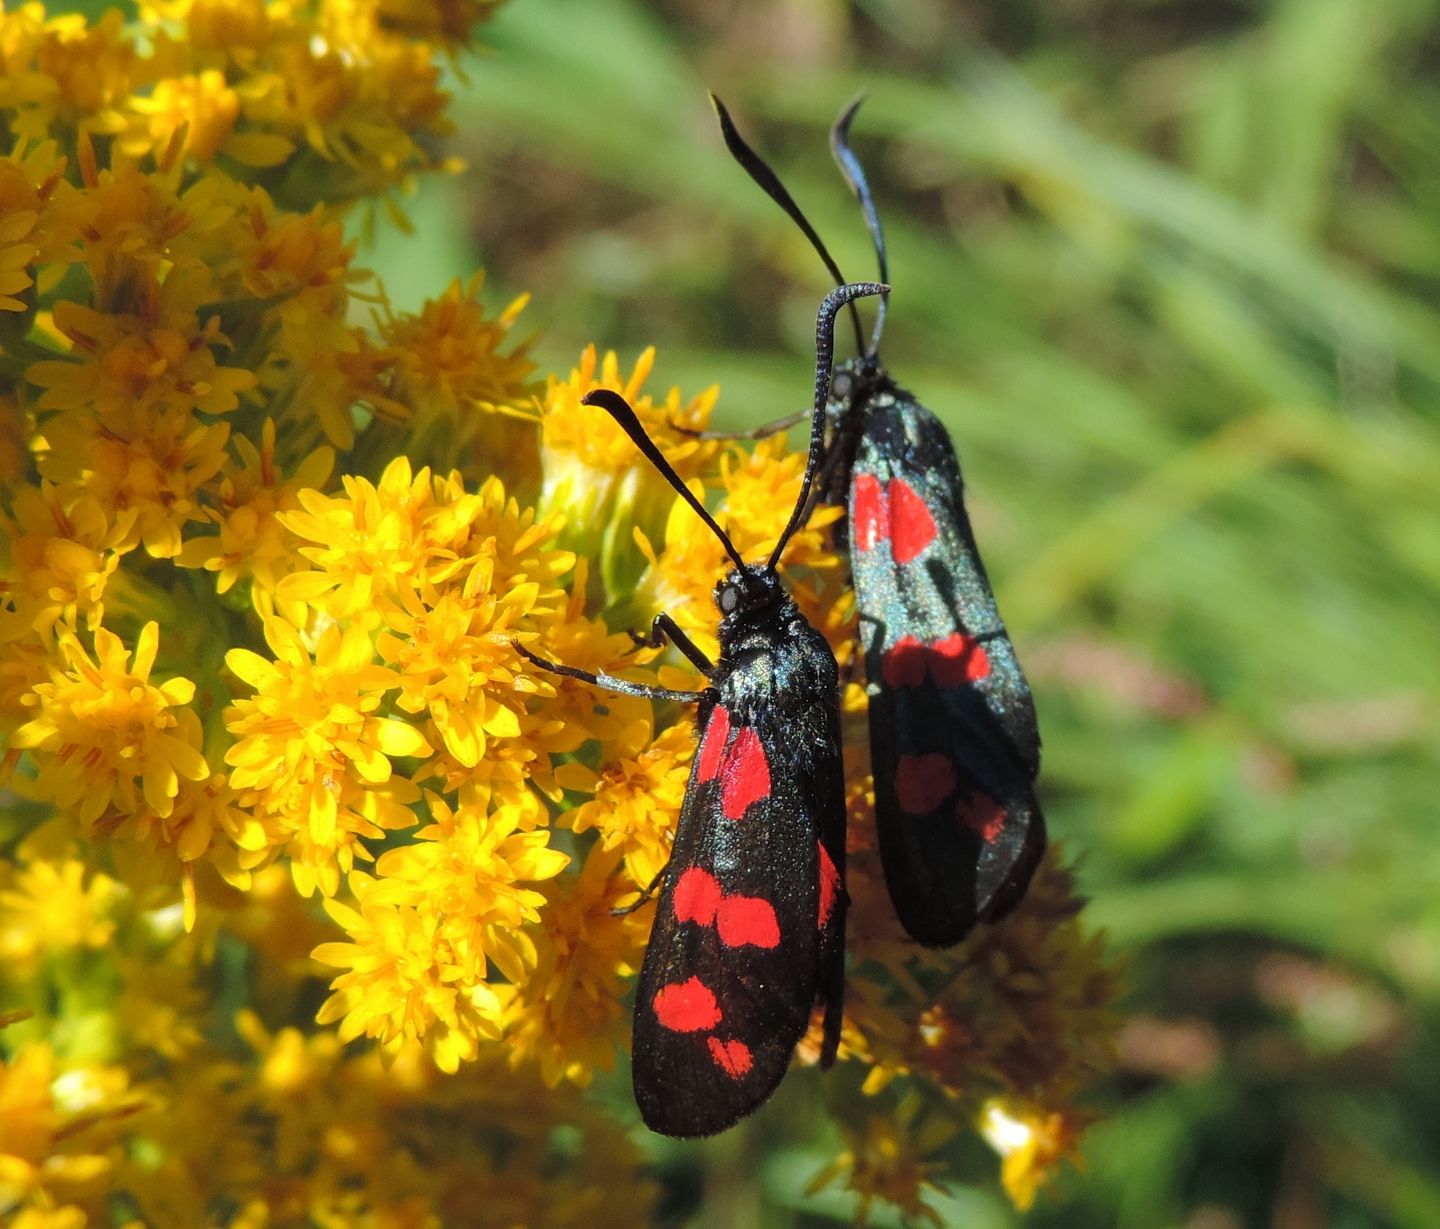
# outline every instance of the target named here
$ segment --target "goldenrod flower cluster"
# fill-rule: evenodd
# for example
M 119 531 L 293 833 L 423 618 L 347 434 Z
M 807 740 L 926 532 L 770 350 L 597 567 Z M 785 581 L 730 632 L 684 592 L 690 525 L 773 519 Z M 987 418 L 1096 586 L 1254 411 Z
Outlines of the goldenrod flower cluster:
M 4 549 L 0 596 L 0 1220 L 30 1229 L 102 1226 L 634 1225 L 656 1198 L 635 1140 L 586 1088 L 628 1045 L 627 997 L 643 953 L 649 913 L 616 914 L 665 864 L 695 742 L 687 715 L 532 670 L 516 645 L 576 666 L 693 688 L 697 680 L 624 634 L 664 608 L 713 648 L 710 593 L 724 554 L 609 420 L 578 404 L 596 386 L 624 391 L 668 457 L 752 558 L 772 547 L 799 490 L 804 458 L 773 439 L 746 450 L 676 430 L 707 425 L 716 395 L 649 394 L 650 351 L 629 369 L 589 348 L 571 372 L 540 380 L 514 327 L 524 301 L 488 311 L 481 277 L 447 287 L 416 314 L 393 311 L 354 260 L 341 223 L 434 168 L 448 123 L 438 70 L 493 6 L 484 2 L 152 0 L 129 26 L 113 11 L 92 24 L 25 4 L 0 21 L 0 465 Z M 848 1149 L 821 1177 L 920 1215 L 958 1123 L 984 1126 L 1006 1157 L 1003 1179 L 1020 1204 L 1072 1145 L 1084 1118 L 1075 1097 L 1108 1056 L 1113 984 L 1095 940 L 1082 933 L 1070 876 L 1050 861 L 1015 916 L 948 953 L 919 953 L 896 929 L 869 839 L 862 689 L 851 685 L 853 971 L 842 1056 L 869 1074 L 840 1124 Z M 803 609 L 849 661 L 853 631 L 844 564 L 831 547 L 826 508 L 790 544 L 786 571 Z

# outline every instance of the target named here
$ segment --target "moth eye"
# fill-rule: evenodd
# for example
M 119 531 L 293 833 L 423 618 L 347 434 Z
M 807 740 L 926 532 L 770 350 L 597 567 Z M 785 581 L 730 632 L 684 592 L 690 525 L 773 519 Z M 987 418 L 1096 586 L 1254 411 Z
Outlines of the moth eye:
M 831 383 L 830 395 L 832 400 L 839 401 L 848 401 L 854 391 L 854 380 L 850 373 L 842 371 L 836 374 Z
M 740 603 L 740 595 L 738 586 L 726 585 L 720 592 L 718 604 L 722 614 L 731 614 L 737 609 Z

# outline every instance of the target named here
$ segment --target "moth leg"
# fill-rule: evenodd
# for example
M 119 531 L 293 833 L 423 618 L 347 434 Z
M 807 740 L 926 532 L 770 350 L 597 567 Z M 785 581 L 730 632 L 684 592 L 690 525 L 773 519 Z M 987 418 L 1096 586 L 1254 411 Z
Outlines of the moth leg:
M 622 917 L 627 916 L 641 908 L 650 901 L 658 889 L 669 865 L 668 859 L 645 888 L 640 892 L 635 901 L 628 905 L 614 908 L 610 911 L 611 917 Z
M 854 636 L 855 651 L 842 669 L 842 677 L 848 682 L 853 680 L 857 671 L 865 661 L 869 643 L 883 644 L 885 639 L 886 625 L 882 618 L 858 611 Z
M 631 629 L 628 634 L 637 647 L 662 648 L 667 642 L 673 644 L 700 672 L 708 677 L 713 673 L 715 667 L 668 613 L 661 612 L 654 617 L 648 634 L 642 634 Z
M 732 441 L 755 440 L 769 437 L 787 430 L 808 418 L 811 413 L 807 410 L 782 417 L 746 431 L 728 432 L 694 429 L 672 422 L 668 426 L 678 434 L 690 438 L 708 441 Z
M 591 672 L 542 659 L 520 644 L 514 644 L 515 649 L 532 664 L 548 672 L 580 680 L 614 692 L 657 700 L 666 700 L 684 703 L 699 703 L 707 698 L 708 689 L 697 692 L 681 691 L 642 684 L 601 673 Z M 612 916 L 625 916 L 641 908 L 657 891 L 668 865 L 668 860 L 632 904 L 611 910 Z M 708 672 L 712 667 L 667 615 L 659 615 L 654 624 L 673 629 L 680 639 L 676 642 L 689 657 L 693 651 L 701 669 Z M 652 625 L 652 638 L 658 634 Z M 632 632 L 638 643 L 644 641 Z
M 884 644 L 888 626 L 882 618 L 863 612 L 857 612 L 855 635 L 855 641 L 858 653 L 862 658 L 867 650 L 867 632 L 876 644 Z
M 514 644 L 515 649 L 532 664 L 548 672 L 580 680 L 617 693 L 651 699 L 657 701 L 672 701 L 682 703 L 700 703 L 713 693 L 706 689 L 699 691 L 688 691 L 669 689 L 630 681 L 602 673 L 595 673 L 545 660 L 532 653 L 522 645 Z

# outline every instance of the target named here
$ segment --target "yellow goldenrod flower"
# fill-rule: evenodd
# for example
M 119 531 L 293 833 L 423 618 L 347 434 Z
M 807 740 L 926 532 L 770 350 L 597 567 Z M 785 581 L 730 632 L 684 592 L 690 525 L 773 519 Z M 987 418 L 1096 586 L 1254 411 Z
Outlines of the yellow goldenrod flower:
M 608 351 L 601 360 L 591 345 L 566 380 L 549 378 L 541 409 L 542 509 L 565 512 L 569 529 L 566 543 L 600 555 L 602 575 L 609 585 L 618 569 L 633 567 L 632 525 L 645 527 L 664 515 L 674 496 L 669 487 L 639 455 L 625 433 L 601 410 L 580 404 L 582 396 L 599 387 L 621 391 L 675 470 L 687 481 L 702 476 L 719 450 L 719 444 L 675 432 L 675 424 L 696 432 L 705 429 L 718 392 L 713 388 L 682 405 L 679 390 L 672 388 L 662 404 L 641 391 L 654 363 L 654 348 L 643 351 L 628 378 L 622 375 L 616 355 Z
M 183 781 L 170 813 L 162 817 L 149 808 L 107 817 L 104 828 L 113 840 L 123 839 L 174 859 L 179 864 L 171 873 L 178 873 L 182 896 L 182 918 L 186 931 L 193 930 L 198 916 L 194 863 L 207 857 L 228 883 L 246 885 L 251 870 L 272 858 L 286 838 L 279 825 L 240 805 L 238 796 L 223 772 L 197 782 Z
M 227 147 L 241 109 L 240 97 L 217 69 L 208 69 L 198 73 L 159 81 L 149 96 L 131 98 L 130 103 L 138 122 L 119 144 L 126 154 L 139 158 L 150 152 L 164 153 L 180 131 L 184 132 L 184 150 L 187 155 L 206 163 Z
M 174 1097 L 183 1125 L 203 1110 L 205 1092 L 218 1101 L 214 1118 L 236 1135 L 227 1150 L 252 1137 L 270 1142 L 263 1169 L 247 1174 L 243 1152 L 227 1165 L 216 1122 L 194 1121 L 195 1141 L 170 1123 L 158 1123 L 170 1145 L 214 1188 L 248 1192 L 256 1207 L 254 1224 L 264 1225 L 271 1199 L 322 1225 L 531 1225 L 557 1229 L 630 1229 L 650 1216 L 655 1188 L 644 1176 L 639 1151 L 613 1119 L 568 1087 L 548 1088 L 529 1067 L 511 1069 L 496 1048 L 452 1076 L 440 1073 L 413 1050 L 383 1064 L 374 1051 L 353 1056 L 330 1033 L 312 1037 L 290 1027 L 267 1033 L 253 1013 L 243 1012 L 236 1027 L 256 1056 L 225 1085 L 216 1076 L 196 1081 L 201 1088 L 176 1087 Z M 208 1163 L 207 1145 L 222 1149 L 219 1163 Z M 237 1189 L 235 1177 L 250 1183 Z
M 516 832 L 516 818 L 503 812 L 487 816 L 468 811 L 455 812 L 436 798 L 431 803 L 435 823 L 418 833 L 416 842 L 389 850 L 376 864 L 377 877 L 352 872 L 348 880 L 358 908 L 327 900 L 326 908 L 353 941 L 320 945 L 313 954 L 320 962 L 347 969 L 331 983 L 334 992 L 317 1017 L 321 1024 L 341 1020 L 341 1039 L 371 1035 L 392 1055 L 408 1044 L 422 1043 L 440 1069 L 455 1072 L 461 1061 L 475 1059 L 479 1040 L 499 1037 L 501 1004 L 488 982 L 490 962 L 512 981 L 522 980 L 535 962 L 535 947 L 521 927 L 538 919 L 543 894 L 519 884 L 550 878 L 564 868 L 568 855 L 548 848 L 545 832 Z
M 0 1209 L 13 1209 L 32 1200 L 38 1209 L 50 1209 L 70 1198 L 79 1198 L 109 1177 L 114 1165 L 114 1145 L 125 1121 L 144 1104 L 130 1091 L 126 1074 L 120 1068 L 58 1062 L 51 1046 L 44 1042 L 23 1043 L 8 1061 L 0 1057 Z
M 7 536 L 8 553 L 0 593 L 11 605 L 17 617 L 47 645 L 53 642 L 55 626 L 61 622 L 73 626 L 82 620 L 92 633 L 103 618 L 102 599 L 106 584 L 116 569 L 137 514 L 133 509 L 120 514 L 112 525 L 97 500 L 74 489 L 65 493 L 47 482 L 38 487 L 23 487 L 15 496 L 12 517 L 0 513 L 0 528 Z
M 30 1189 L 38 1183 L 40 1166 L 47 1159 L 60 1117 L 52 1099 L 50 1085 L 54 1077 L 53 1056 L 44 1043 L 23 1048 L 13 1061 L 0 1067 L 0 1206 L 11 1206 L 28 1196 Z
M 0 49 L 7 71 L 0 74 L 0 108 L 16 117 L 17 134 L 37 139 L 47 132 L 49 115 L 48 106 L 54 102 L 58 84 L 38 69 L 34 62 L 39 45 L 45 36 L 46 16 L 43 4 L 31 1 L 0 11 Z M 71 17 L 70 25 L 84 27 L 83 19 Z
M 380 324 L 380 335 L 396 357 L 387 392 L 388 398 L 409 408 L 408 431 L 418 444 L 432 446 L 437 433 L 444 441 L 449 460 L 456 463 L 482 428 L 485 411 L 524 405 L 535 391 L 529 381 L 536 365 L 528 358 L 528 341 L 501 352 L 511 329 L 529 298 L 521 295 L 495 316 L 488 318 L 479 300 L 485 277 L 481 271 L 464 284 L 457 278 L 440 297 L 429 300 L 418 315 L 386 313 Z
M 181 550 L 183 528 L 203 515 L 198 492 L 225 465 L 228 425 L 204 426 L 186 418 L 155 419 L 130 437 L 120 436 L 88 415 L 66 415 L 48 424 L 37 464 L 43 476 L 64 489 L 82 489 L 114 524 L 128 524 L 126 536 L 114 545 L 123 552 L 140 545 L 153 558 L 171 559 Z
M 28 718 L 31 711 L 26 698 L 32 695 L 36 686 L 49 678 L 54 660 L 54 650 L 30 633 L 24 621 L 0 617 L 0 730 L 8 734 Z M 5 754 L 0 759 L 0 782 L 6 782 L 23 752 L 7 737 Z
M 719 390 L 713 388 L 683 406 L 678 389 L 672 389 L 663 403 L 657 405 L 643 387 L 653 368 L 656 353 L 652 346 L 641 353 L 629 377 L 622 375 L 616 353 L 607 351 L 601 359 L 592 345 L 583 352 L 579 364 L 564 381 L 552 377 L 548 383 L 542 411 L 544 444 L 548 470 L 553 464 L 563 471 L 551 477 L 547 471 L 547 487 L 570 480 L 576 499 L 583 499 L 586 485 L 577 479 L 583 476 L 608 485 L 643 463 L 628 436 L 601 410 L 580 404 L 582 396 L 597 388 L 610 388 L 621 393 L 632 406 L 641 422 L 655 437 L 682 478 L 693 478 L 718 449 L 715 443 L 678 435 L 672 428 L 679 425 L 695 432 L 705 429 Z M 564 465 L 567 458 L 582 468 L 579 475 L 568 471 Z
M 36 857 L 15 868 L 8 880 L 0 878 L 0 957 L 8 978 L 20 978 L 34 971 L 36 959 L 48 952 L 104 948 L 111 940 L 115 930 L 114 905 L 122 889 L 115 880 L 93 871 L 76 858 L 57 861 Z
M 71 631 L 62 631 L 57 642 L 68 669 L 52 668 L 50 682 L 37 684 L 26 701 L 37 714 L 13 733 L 10 746 L 34 752 L 39 771 L 28 787 L 35 797 L 72 811 L 83 824 L 92 824 L 112 808 L 127 816 L 146 806 L 162 817 L 170 815 L 182 778 L 198 782 L 210 774 L 200 747 L 200 724 L 190 705 L 195 684 L 180 676 L 157 686 L 149 678 L 159 646 L 158 625 L 150 622 L 140 631 L 132 659 L 120 638 L 102 627 L 94 632 L 95 659 L 91 658 Z
M 79 252 L 95 287 L 96 306 L 103 310 L 142 313 L 161 284 L 174 310 L 194 311 L 199 304 L 208 301 L 213 291 L 207 284 L 212 271 L 202 257 L 201 245 L 218 242 L 236 210 L 225 198 L 225 180 L 205 175 L 186 186 L 183 177 L 184 162 L 178 159 L 152 173 L 120 158 L 110 167 L 100 167 L 93 144 L 85 137 L 76 151 L 83 186 L 70 205 L 82 239 Z M 182 266 L 186 276 L 172 285 L 169 272 L 173 263 Z M 181 302 L 175 292 L 183 287 L 190 294 L 189 302 Z
M 158 26 L 168 22 L 183 24 L 183 32 L 175 41 L 198 63 L 208 64 L 234 62 L 242 65 L 254 62 L 257 54 L 294 18 L 288 13 L 277 13 L 275 22 L 271 21 L 263 0 L 147 0 L 139 6 L 142 17 L 149 25 Z
M 535 968 L 522 982 L 496 991 L 504 1005 L 504 1039 L 512 1066 L 534 1061 L 547 1085 L 566 1080 L 581 1087 L 588 1084 L 595 1070 L 611 1070 L 616 1052 L 625 1045 L 629 1015 L 625 1002 L 626 981 L 638 971 L 649 926 L 649 918 L 636 913 L 615 916 L 616 907 L 633 902 L 634 888 L 616 873 L 620 856 L 597 845 L 592 848 L 579 875 L 556 877 L 546 885 L 539 926 L 532 931 L 536 945 Z
M 1001 1098 L 986 1102 L 979 1122 L 981 1134 L 1002 1157 L 1002 1181 L 1012 1203 L 1023 1212 L 1033 1205 L 1038 1189 L 1053 1176 L 1060 1162 L 1066 1158 L 1075 1159 L 1084 1119 L 1078 1115 L 1009 1105 Z
M 205 515 L 220 528 L 218 534 L 188 538 L 175 559 L 181 567 L 202 567 L 217 574 L 216 592 L 225 593 L 239 580 L 249 580 L 253 586 L 252 600 L 263 615 L 270 613 L 268 605 L 281 578 L 305 566 L 297 552 L 298 538 L 281 524 L 279 514 L 299 509 L 299 491 L 323 487 L 334 465 L 334 451 L 328 447 L 318 448 L 299 461 L 288 475 L 277 468 L 274 419 L 265 420 L 259 449 L 241 435 L 231 441 L 237 457 L 227 461 L 220 475 L 215 505 L 205 508 Z M 303 607 L 284 608 L 285 616 L 296 622 L 304 619 Z
M 375 662 L 372 641 L 363 628 L 330 625 L 320 636 L 312 657 L 298 631 L 277 617 L 265 621 L 265 633 L 274 661 L 245 648 L 226 654 L 227 666 L 257 694 L 233 701 L 226 715 L 226 725 L 236 740 L 224 757 L 231 767 L 230 784 L 258 814 L 271 818 L 287 838 L 299 887 L 332 894 L 356 856 L 368 857 L 358 838 L 380 836 L 385 828 L 410 827 L 416 820 L 408 805 L 419 798 L 410 781 L 393 775 L 391 757 L 429 756 L 432 748 L 415 726 L 376 713 L 386 693 L 399 682 L 393 671 Z
M 28 367 L 27 378 L 45 390 L 36 405 L 45 422 L 43 445 L 38 446 L 40 472 L 60 486 L 77 485 L 115 519 L 128 510 L 134 510 L 134 535 L 153 556 L 170 557 L 179 551 L 181 526 L 200 516 L 196 491 L 223 467 L 228 429 L 224 424 L 205 425 L 194 413 L 219 414 L 235 408 L 238 392 L 255 384 L 253 372 L 217 365 L 212 347 L 221 341 L 216 316 L 203 325 L 191 311 L 168 309 L 168 300 L 182 301 L 195 289 L 180 275 L 171 276 L 141 316 L 108 314 L 65 301 L 56 306 L 55 323 L 83 358 L 37 362 Z
M 280 516 L 281 523 L 312 545 L 300 548 L 315 568 L 288 577 L 276 587 L 280 598 L 306 602 L 329 617 L 343 619 L 357 616 L 378 625 L 385 610 L 404 625 L 447 590 L 470 602 L 502 595 L 510 612 L 501 627 L 520 614 L 542 619 L 553 612 L 561 597 L 553 581 L 573 566 L 574 554 L 549 548 L 561 525 L 555 515 L 539 520 L 506 497 L 502 483 L 492 478 L 475 493 L 467 493 L 458 478 L 434 479 L 427 469 L 413 476 L 407 459 L 402 457 L 388 465 L 378 486 L 357 478 L 344 478 L 345 498 L 331 498 L 312 491 L 299 494 L 304 510 Z M 494 634 L 492 651 L 503 638 Z
M 377 624 L 376 599 L 420 582 L 427 570 L 425 531 L 434 505 L 434 483 L 428 468 L 413 475 L 408 458 L 398 457 L 388 465 L 378 485 L 358 477 L 343 477 L 344 496 L 334 497 L 315 491 L 300 491 L 299 497 L 303 510 L 281 516 L 281 524 L 312 545 L 301 547 L 301 554 L 314 565 L 312 570 L 288 577 L 276 587 L 282 600 L 305 602 L 334 620 L 359 615 Z
M 837 1182 L 857 1195 L 856 1224 L 864 1224 L 876 1199 L 897 1207 L 908 1220 L 924 1220 L 939 1227 L 942 1223 L 936 1211 L 925 1202 L 926 1193 L 940 1190 L 938 1178 L 942 1165 L 936 1154 L 956 1133 L 953 1123 L 925 1114 L 915 1099 L 908 1099 L 892 1114 L 869 1107 L 861 1125 L 840 1125 L 846 1150 L 813 1178 L 808 1188 L 812 1193 Z
M 358 276 L 349 270 L 355 244 L 347 241 L 340 221 L 319 204 L 306 215 L 280 210 L 263 188 L 227 184 L 227 192 L 234 201 L 241 224 L 234 230 L 236 270 L 246 289 L 258 299 L 276 299 L 277 318 L 292 335 L 286 340 L 298 344 L 307 328 L 323 327 L 325 339 L 335 343 L 345 337 L 342 321 L 331 322 L 336 310 L 345 306 L 344 286 Z
M 417 503 L 407 570 L 391 572 L 385 589 L 363 586 L 385 626 L 376 643 L 382 659 L 396 670 L 401 685 L 396 705 L 413 714 L 427 714 L 449 755 L 464 767 L 474 768 L 486 756 L 491 740 L 520 737 L 523 712 L 516 703 L 515 684 L 519 661 L 514 638 L 553 618 L 563 601 L 556 580 L 573 566 L 573 554 L 550 547 L 560 527 L 556 517 L 541 523 L 506 496 L 499 479 L 491 479 L 471 495 L 455 477 L 433 485 L 434 504 Z M 324 580 L 298 575 L 286 589 L 324 597 Z M 385 494 L 389 477 L 404 478 L 409 467 L 392 463 L 377 495 Z M 311 537 L 318 518 L 290 517 L 289 522 Z M 335 551 L 317 558 L 327 568 L 338 562 Z M 331 504 L 328 510 L 344 518 L 344 505 Z
M 428 48 L 377 38 L 373 26 L 354 32 L 341 22 L 322 23 L 308 30 L 301 26 L 287 28 L 284 37 L 273 38 L 240 89 L 246 120 L 271 135 L 304 144 L 322 159 L 338 163 L 331 186 L 332 199 L 379 194 L 428 161 L 415 137 L 443 137 L 449 131 L 434 53 Z M 344 13 L 346 6 L 335 5 L 326 11 Z
M 647 716 L 632 723 L 608 744 L 609 755 L 592 783 L 594 798 L 560 820 L 578 833 L 598 829 L 601 848 L 620 852 L 629 879 L 638 889 L 648 886 L 668 860 L 671 838 L 688 781 L 696 738 L 691 722 L 681 720 L 652 737 L 653 721 Z
M 253 372 L 218 365 L 212 347 L 226 344 L 215 316 L 202 324 L 194 313 L 165 311 L 164 303 L 158 303 L 142 317 L 97 312 L 72 302 L 60 302 L 55 311 L 55 326 L 70 340 L 80 359 L 37 362 L 27 372 L 27 380 L 46 390 L 37 403 L 38 411 L 93 409 L 111 432 L 138 433 L 155 418 L 168 418 L 185 427 L 184 417 L 195 411 L 211 414 L 227 413 L 238 405 L 238 393 L 256 383 Z
M 385 368 L 391 360 L 387 351 L 376 352 L 364 332 L 346 323 L 351 285 L 370 275 L 352 266 L 355 245 L 347 241 L 339 218 L 319 204 L 305 215 L 280 210 L 261 187 L 242 189 L 227 180 L 226 195 L 235 204 L 236 221 L 225 233 L 241 293 L 265 304 L 262 316 L 251 324 L 274 332 L 264 362 L 257 365 L 259 383 L 282 403 L 290 399 L 317 418 L 329 443 L 346 449 L 353 444 L 352 407 L 359 398 L 372 399 L 373 367 Z
M 502 598 L 490 593 L 469 597 L 458 591 L 441 592 L 426 582 L 419 591 L 400 593 L 396 608 L 386 612 L 387 632 L 378 639 L 382 657 L 401 674 L 401 691 L 396 704 L 407 712 L 428 714 L 447 751 L 462 767 L 475 767 L 485 755 L 489 739 L 515 737 L 521 733 L 520 717 L 513 707 L 510 689 L 515 663 L 509 635 L 528 603 L 513 591 Z
M 81 14 L 68 14 L 46 20 L 42 4 L 32 3 L 0 15 L 0 44 L 5 50 L 6 72 L 0 75 L 0 109 L 15 112 L 10 131 L 20 136 L 40 141 L 52 134 L 52 127 L 112 135 L 123 131 L 126 123 L 122 108 L 136 77 L 136 52 L 124 29 L 124 18 L 118 9 L 109 10 L 91 26 Z

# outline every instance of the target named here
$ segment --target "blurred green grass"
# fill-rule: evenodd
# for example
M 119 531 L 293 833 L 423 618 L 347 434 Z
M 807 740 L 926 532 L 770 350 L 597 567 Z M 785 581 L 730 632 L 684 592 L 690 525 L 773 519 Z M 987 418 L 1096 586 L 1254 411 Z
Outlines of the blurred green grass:
M 1080 854 L 1093 917 L 1129 961 L 1133 1020 L 1087 1158 L 1026 1221 L 1034 1225 L 1294 1229 L 1440 1225 L 1440 755 L 1440 6 L 1430 0 L 1068 0 L 1062 2 L 511 0 L 487 30 L 496 54 L 467 62 L 457 108 L 468 179 L 430 187 L 414 207 L 427 255 L 393 245 L 373 255 L 397 300 L 435 289 L 435 269 L 488 268 L 495 301 L 527 288 L 545 369 L 565 371 L 588 340 L 633 355 L 655 342 L 658 384 L 722 385 L 721 418 L 738 427 L 782 414 L 807 399 L 811 320 L 826 279 L 813 253 L 725 155 L 704 96 L 713 87 L 776 166 L 853 278 L 873 271 L 862 222 L 828 157 L 824 128 L 861 87 L 870 95 L 853 130 L 889 234 L 894 292 L 885 353 L 893 372 L 948 422 L 966 467 L 972 511 L 1004 612 L 1035 685 L 1045 741 L 1043 793 L 1054 834 Z M 665 1155 L 678 1222 L 704 1179 L 696 1159 L 754 1184 L 740 1201 L 767 1225 L 832 1225 L 851 1215 L 839 1201 L 795 1202 L 794 1153 L 742 1167 L 693 1150 Z M 983 1183 L 945 1207 L 946 1223 L 1016 1224 Z

